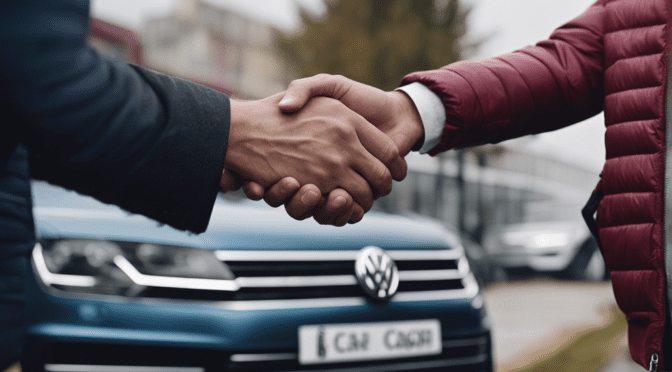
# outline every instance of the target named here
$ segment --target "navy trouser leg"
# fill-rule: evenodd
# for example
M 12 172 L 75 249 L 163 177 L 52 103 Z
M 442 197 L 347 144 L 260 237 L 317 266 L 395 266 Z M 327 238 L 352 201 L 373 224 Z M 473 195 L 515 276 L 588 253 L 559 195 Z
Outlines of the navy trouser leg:
M 2 371 L 19 360 L 23 340 L 25 305 L 25 276 L 28 260 L 24 254 L 16 254 L 6 257 L 0 256 L 0 371 Z
M 17 147 L 6 164 L 0 164 L 0 371 L 18 361 L 20 357 L 23 337 L 26 300 L 25 278 L 29 255 L 35 243 L 30 184 L 27 152 L 22 147 Z

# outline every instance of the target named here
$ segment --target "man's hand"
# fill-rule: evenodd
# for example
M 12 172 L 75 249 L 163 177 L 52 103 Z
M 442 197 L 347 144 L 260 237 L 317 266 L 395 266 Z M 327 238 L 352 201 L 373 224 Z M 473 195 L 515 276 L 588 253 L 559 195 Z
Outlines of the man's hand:
M 232 101 L 231 129 L 224 168 L 252 181 L 265 188 L 269 187 L 285 177 L 292 176 L 302 185 L 315 185 L 322 195 L 338 188 L 345 189 L 366 212 L 371 208 L 374 198 L 390 193 L 392 179 L 400 180 L 406 176 L 406 165 L 393 142 L 359 115 L 354 113 L 338 101 L 326 98 L 314 98 L 298 112 L 290 115 L 282 114 L 277 106 L 282 94 L 258 101 L 246 102 Z M 328 200 L 335 202 L 339 208 L 348 205 L 349 199 L 337 196 Z M 327 201 L 322 208 L 329 209 L 331 204 Z M 303 195 L 311 194 L 309 190 L 303 193 L 297 192 Z M 223 173 L 223 190 L 226 177 Z
M 259 200 L 264 199 L 270 206 L 277 207 L 284 204 L 287 212 L 290 216 L 298 220 L 302 220 L 312 216 L 319 224 L 328 224 L 341 227 L 347 223 L 355 223 L 361 220 L 365 212 L 361 206 L 354 202 L 352 196 L 342 189 L 338 188 L 329 193 L 327 197 L 323 196 L 317 186 L 310 184 L 301 186 L 295 179 L 288 177 L 283 179 L 266 190 L 261 186 L 253 182 L 246 182 L 243 187 L 246 194 L 251 200 Z
M 299 221 L 313 216 L 320 224 L 330 224 L 336 226 L 342 226 L 348 223 L 355 223 L 360 221 L 365 213 L 362 207 L 355 203 L 350 195 L 344 189 L 335 189 L 329 195 L 328 199 L 323 196 L 317 186 L 309 184 L 302 187 L 297 180 L 291 177 L 286 177 L 276 183 L 266 191 L 261 185 L 249 181 L 245 183 L 244 191 L 251 200 L 261 200 L 262 197 L 271 207 L 277 207 L 284 204 L 289 215 Z M 221 177 L 220 188 L 222 192 L 237 191 L 241 186 L 242 181 L 240 176 L 234 172 L 224 169 Z
M 283 112 L 291 113 L 299 110 L 314 96 L 325 96 L 337 99 L 372 123 L 391 138 L 402 156 L 407 155 L 417 142 L 422 140 L 424 136 L 424 129 L 415 105 L 405 93 L 398 91 L 388 92 L 350 80 L 344 77 L 322 74 L 313 77 L 292 81 L 279 106 Z M 302 198 L 291 198 L 289 194 L 284 196 L 283 201 L 290 215 L 295 216 L 309 217 L 313 213 L 316 220 L 321 223 L 327 223 L 333 216 L 337 216 L 335 220 L 341 221 L 349 214 L 349 209 L 334 210 L 326 216 L 324 210 L 316 209 L 314 204 L 302 202 Z M 243 187 L 249 197 L 256 200 L 263 198 L 268 202 L 269 192 L 259 185 L 252 182 L 246 182 Z M 355 212 L 347 222 L 354 223 L 362 219 L 364 210 L 355 203 Z M 348 201 L 352 198 L 340 189 L 337 194 L 329 195 L 327 201 L 322 200 L 322 204 L 329 204 L 339 195 Z
M 413 102 L 406 94 L 400 91 L 387 92 L 343 77 L 325 74 L 321 74 L 313 77 L 296 80 L 291 83 L 279 105 L 281 110 L 286 113 L 298 112 L 312 97 L 321 96 L 330 97 L 338 100 L 373 124 L 390 137 L 397 146 L 401 156 L 406 156 L 417 142 L 422 140 L 424 136 L 424 130 L 421 119 Z

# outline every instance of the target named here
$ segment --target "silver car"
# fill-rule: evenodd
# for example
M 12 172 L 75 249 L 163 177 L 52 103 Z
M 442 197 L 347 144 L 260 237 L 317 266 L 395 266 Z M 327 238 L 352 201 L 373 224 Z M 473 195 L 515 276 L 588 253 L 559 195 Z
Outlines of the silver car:
M 483 240 L 483 247 L 489 263 L 506 273 L 521 268 L 530 269 L 536 272 L 552 274 L 565 278 L 594 281 L 608 279 L 608 274 L 605 263 L 597 244 L 581 217 L 579 205 L 552 202 L 537 202 L 526 205 L 525 220 L 519 223 L 497 226 L 486 233 Z

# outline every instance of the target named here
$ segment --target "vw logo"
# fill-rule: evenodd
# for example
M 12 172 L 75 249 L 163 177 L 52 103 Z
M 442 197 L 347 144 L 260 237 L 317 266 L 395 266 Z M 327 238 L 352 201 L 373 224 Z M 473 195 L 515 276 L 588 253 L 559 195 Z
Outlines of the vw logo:
M 396 265 L 389 255 L 380 248 L 372 246 L 364 248 L 359 252 L 355 261 L 355 274 L 361 286 L 369 296 L 376 300 L 388 300 L 396 293 L 399 282 L 399 275 Z

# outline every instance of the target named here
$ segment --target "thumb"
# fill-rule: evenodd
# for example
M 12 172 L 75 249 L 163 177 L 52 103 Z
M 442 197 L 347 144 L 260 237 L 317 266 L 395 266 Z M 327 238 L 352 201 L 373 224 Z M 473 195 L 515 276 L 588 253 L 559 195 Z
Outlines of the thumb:
M 226 192 L 238 190 L 241 186 L 241 180 L 240 176 L 236 173 L 230 170 L 224 169 L 221 176 L 220 185 L 220 189 L 222 192 Z
M 292 87 L 290 86 L 284 95 L 282 99 L 278 104 L 281 111 L 286 114 L 293 113 L 300 110 L 306 103 L 311 97 L 303 91 L 296 92 L 297 89 L 292 90 Z
M 278 104 L 281 111 L 285 113 L 292 113 L 301 109 L 312 97 L 319 96 L 325 96 L 337 99 L 340 99 L 339 91 L 343 90 L 342 83 L 337 77 L 326 74 L 320 74 L 315 76 L 306 78 L 298 79 L 291 82 L 282 99 Z

